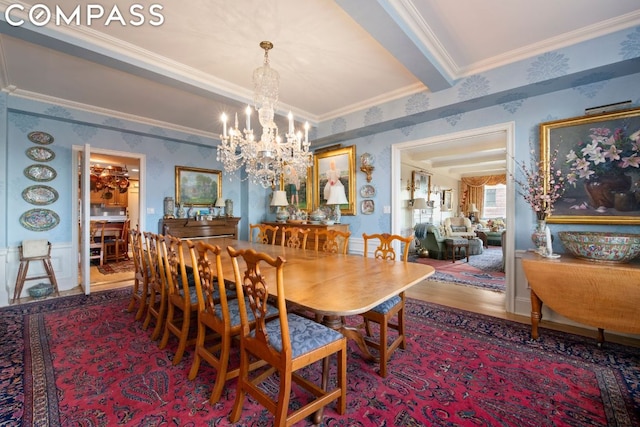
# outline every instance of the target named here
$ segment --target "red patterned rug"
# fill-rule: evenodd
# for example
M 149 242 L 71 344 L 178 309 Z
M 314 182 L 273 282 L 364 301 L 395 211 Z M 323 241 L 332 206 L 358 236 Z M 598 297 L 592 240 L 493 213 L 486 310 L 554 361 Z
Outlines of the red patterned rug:
M 409 299 L 407 303 L 408 321 L 408 349 L 396 352 L 389 365 L 389 376 L 383 380 L 376 372 L 376 367 L 362 360 L 355 345 L 350 343 L 346 415 L 339 416 L 332 404 L 325 409 L 324 426 L 637 426 L 640 422 L 640 349 L 607 343 L 600 349 L 594 339 L 542 329 L 539 341 L 530 341 L 529 326 Z M 205 362 L 196 381 L 187 380 L 192 353 L 187 353 L 180 364 L 171 365 L 176 340 L 170 340 L 170 348 L 160 351 L 131 313 L 125 312 L 130 290 L 115 290 L 0 308 L 0 397 L 0 425 L 95 426 L 133 425 L 138 426 L 229 426 L 228 418 L 235 394 L 235 380 L 230 381 L 219 403 L 212 406 L 207 402 L 216 373 Z M 239 425 L 270 426 L 273 418 L 254 402 L 247 399 Z
M 452 263 L 451 260 L 440 260 L 429 258 L 423 258 L 415 256 L 411 257 L 410 261 L 429 265 L 434 267 L 436 271 L 428 280 L 433 281 L 454 283 L 469 286 L 500 292 L 505 292 L 506 288 L 506 283 L 505 274 L 502 270 L 502 247 L 490 247 L 478 255 L 471 255 L 467 263 L 467 258 L 459 259 Z
M 133 272 L 135 268 L 134 261 L 132 260 L 128 260 L 124 261 L 107 263 L 97 267 L 100 272 L 105 275 L 120 273 Z

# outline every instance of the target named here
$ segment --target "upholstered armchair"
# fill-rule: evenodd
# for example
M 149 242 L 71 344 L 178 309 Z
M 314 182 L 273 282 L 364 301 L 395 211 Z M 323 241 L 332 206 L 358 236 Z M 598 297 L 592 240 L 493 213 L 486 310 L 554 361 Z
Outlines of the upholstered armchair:
M 444 219 L 445 235 L 446 238 L 465 237 L 471 235 L 475 235 L 473 226 L 469 218 L 463 217 L 449 217 Z
M 418 238 L 420 242 L 420 246 L 427 249 L 429 253 L 429 258 L 439 259 L 443 259 L 445 251 L 445 242 L 444 244 L 445 237 L 441 234 L 438 226 L 427 224 L 426 227 L 426 231 L 423 237 L 420 237 L 416 232 L 416 238 Z

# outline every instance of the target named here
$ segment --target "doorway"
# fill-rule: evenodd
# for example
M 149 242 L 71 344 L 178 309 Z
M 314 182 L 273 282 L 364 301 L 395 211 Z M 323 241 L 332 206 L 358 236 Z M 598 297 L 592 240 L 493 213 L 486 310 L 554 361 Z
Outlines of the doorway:
M 419 140 L 395 144 L 391 147 L 392 155 L 392 175 L 391 198 L 394 202 L 392 204 L 392 234 L 402 234 L 403 204 L 401 200 L 402 184 L 402 152 L 413 152 L 421 147 L 438 146 L 445 146 L 449 148 L 451 153 L 455 156 L 453 148 L 456 141 L 464 141 L 466 153 L 473 152 L 473 139 L 481 140 L 489 135 L 501 135 L 506 149 L 506 174 L 512 173 L 514 166 L 513 155 L 515 144 L 515 122 L 510 122 L 476 129 L 432 137 Z M 507 312 L 513 312 L 515 305 L 514 297 L 515 293 L 514 286 L 514 249 L 515 235 L 507 230 L 505 241 L 505 271 L 506 291 L 504 295 L 504 307 Z M 507 179 L 507 206 L 506 210 L 507 218 L 514 218 L 515 212 L 515 190 L 511 182 Z
M 129 254 L 131 250 L 128 246 L 128 234 L 122 235 L 125 222 L 128 227 L 144 229 L 144 185 L 145 155 L 138 153 L 122 152 L 96 148 L 74 146 L 78 165 L 77 199 L 78 213 L 78 239 L 73 239 L 79 243 L 101 241 L 102 234 L 91 236 L 92 231 L 96 230 L 95 224 L 108 224 L 103 228 L 110 229 L 110 233 L 126 239 L 113 256 L 114 245 L 94 245 L 93 251 L 83 244 L 78 245 L 79 262 L 78 275 L 78 283 L 83 289 L 85 294 L 89 294 L 91 290 L 117 287 L 117 283 L 130 284 L 134 277 L 133 262 Z M 97 257 L 90 257 L 96 250 L 102 252 L 102 261 Z

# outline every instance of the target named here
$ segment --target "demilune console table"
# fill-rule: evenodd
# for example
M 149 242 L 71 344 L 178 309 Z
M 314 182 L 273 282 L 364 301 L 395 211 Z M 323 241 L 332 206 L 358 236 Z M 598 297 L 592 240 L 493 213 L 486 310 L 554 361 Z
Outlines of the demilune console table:
M 598 345 L 604 343 L 604 329 L 633 334 L 640 334 L 640 317 L 637 310 L 640 305 L 640 263 L 636 262 L 621 264 L 596 262 L 580 259 L 564 254 L 558 259 L 544 258 L 534 253 L 526 253 L 522 259 L 523 268 L 531 290 L 531 305 L 532 339 L 538 339 L 538 324 L 542 317 L 541 311 L 543 303 L 559 314 L 577 322 L 598 328 Z

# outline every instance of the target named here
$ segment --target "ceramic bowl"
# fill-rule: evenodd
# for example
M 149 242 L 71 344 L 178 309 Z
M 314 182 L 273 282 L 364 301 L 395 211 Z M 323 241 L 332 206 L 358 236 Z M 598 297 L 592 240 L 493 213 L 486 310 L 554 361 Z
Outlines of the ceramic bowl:
M 40 283 L 38 284 L 33 286 L 27 289 L 30 296 L 34 298 L 38 298 L 50 295 L 53 291 L 53 288 L 51 284 L 45 283 Z
M 627 263 L 640 255 L 640 234 L 605 232 L 560 231 L 558 234 L 564 248 L 576 257 L 596 261 L 616 263 Z

